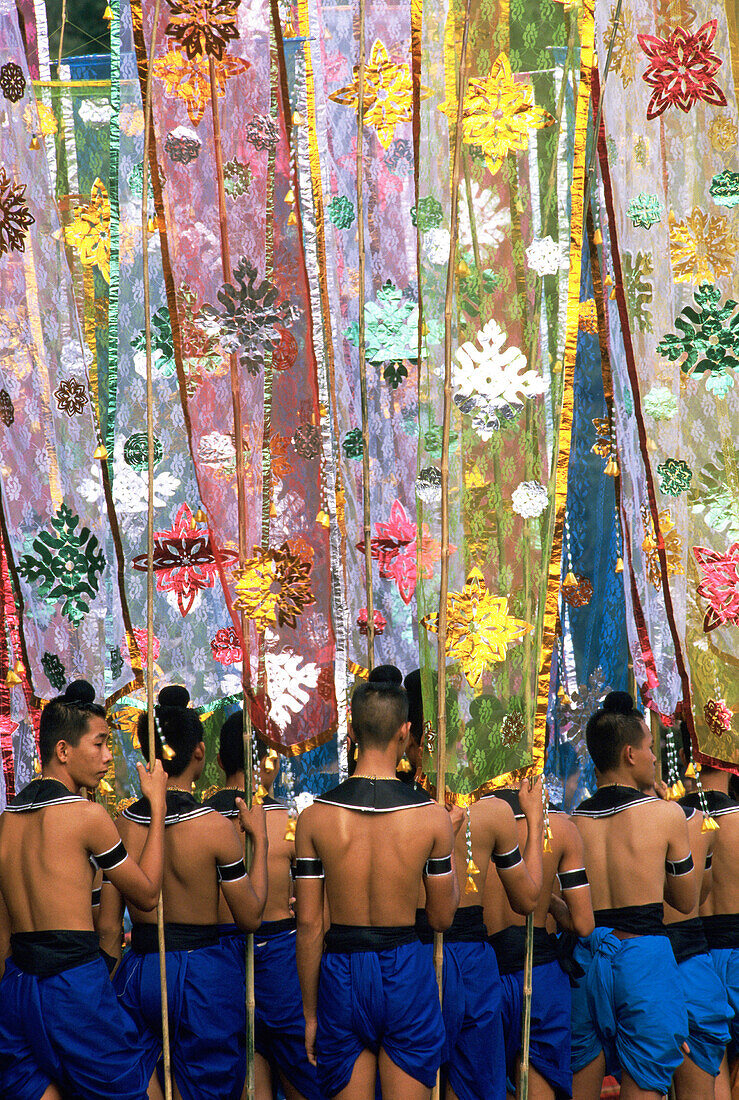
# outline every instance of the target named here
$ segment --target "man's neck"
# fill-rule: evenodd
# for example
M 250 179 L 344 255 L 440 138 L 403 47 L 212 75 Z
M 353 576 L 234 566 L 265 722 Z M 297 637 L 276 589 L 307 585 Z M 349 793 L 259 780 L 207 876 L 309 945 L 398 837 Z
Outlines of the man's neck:
M 597 785 L 598 789 L 618 785 L 632 788 L 639 790 L 637 783 L 629 772 L 619 769 L 603 773 L 596 773 Z
M 703 768 L 700 773 L 701 784 L 704 790 L 711 790 L 729 795 L 729 773 L 719 769 L 711 769 Z
M 57 762 L 52 761 L 42 769 L 42 778 L 49 779 L 53 779 L 63 784 L 72 794 L 79 794 L 81 790 L 81 786 L 74 781 L 65 767 Z
M 168 791 L 170 790 L 179 791 L 191 794 L 193 790 L 193 786 L 196 781 L 197 777 L 189 772 L 186 772 L 176 777 L 172 777 L 168 778 L 166 786 Z
M 226 777 L 224 785 L 224 789 L 230 789 L 242 791 L 245 791 L 245 776 L 244 771 L 239 771 Z
M 367 777 L 382 779 L 396 779 L 397 756 L 394 744 L 386 750 L 374 749 L 365 749 L 359 748 L 356 769 L 354 773 L 354 778 Z

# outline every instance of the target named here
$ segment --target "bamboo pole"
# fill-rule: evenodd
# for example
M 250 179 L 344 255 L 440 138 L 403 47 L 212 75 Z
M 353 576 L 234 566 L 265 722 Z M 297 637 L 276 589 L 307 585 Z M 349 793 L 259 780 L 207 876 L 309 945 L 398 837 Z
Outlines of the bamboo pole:
M 533 938 L 534 932 L 533 913 L 529 913 L 526 918 L 525 952 L 523 978 L 522 1040 L 521 1045 L 521 1057 L 518 1094 L 518 1100 L 528 1100 L 531 1023 L 532 982 L 533 970 Z
M 649 714 L 651 732 L 653 736 L 653 751 L 656 758 L 655 765 L 655 783 L 660 783 L 662 779 L 661 724 L 657 715 L 654 711 L 650 709 Z
M 148 171 L 152 122 L 151 96 L 154 49 L 159 20 L 160 0 L 156 0 L 154 11 L 146 80 L 146 101 L 144 105 L 144 147 L 142 171 L 142 245 L 146 364 L 148 506 L 147 519 L 147 648 L 146 681 L 149 755 L 149 763 L 152 770 L 156 759 L 154 709 L 154 570 L 153 566 L 154 544 L 154 466 L 153 381 L 151 345 L 150 294 L 148 251 Z M 163 899 L 160 891 L 157 908 L 157 923 L 160 983 L 164 1083 L 165 1100 L 172 1100 L 172 1086 L 164 927 Z
M 451 225 L 444 314 L 445 328 L 444 353 L 444 389 L 442 431 L 441 479 L 441 561 L 438 627 L 437 664 L 437 733 L 436 756 L 436 790 L 438 803 L 445 806 L 447 741 L 446 716 L 446 648 L 449 565 L 449 453 L 452 394 L 452 314 L 454 299 L 458 229 L 458 206 L 462 137 L 462 126 L 466 73 L 467 49 L 471 0 L 466 0 L 459 67 L 457 78 L 457 98 L 451 185 Z M 434 962 L 440 998 L 443 996 L 443 934 L 434 933 Z M 438 1076 L 433 1096 L 439 1098 L 441 1087 L 440 1076 Z
M 360 394 L 362 429 L 363 514 L 366 607 L 367 615 L 367 660 L 370 671 L 374 666 L 374 610 L 371 544 L 371 519 L 368 404 L 366 362 L 365 309 L 365 254 L 363 156 L 363 136 L 365 105 L 365 81 L 366 51 L 365 32 L 366 0 L 359 0 L 359 57 L 357 74 L 358 86 L 357 116 L 358 122 L 356 154 L 356 176 L 358 259 L 358 329 Z
M 239 563 L 241 570 L 246 566 L 246 524 L 245 477 L 243 443 L 243 426 L 237 352 L 231 352 L 229 357 L 230 379 L 236 453 L 236 478 Z M 224 283 L 231 279 L 230 254 L 217 83 L 214 60 L 209 54 L 209 78 L 219 216 L 221 262 Z M 249 933 L 245 938 L 246 1069 L 245 1100 L 255 1100 L 255 1004 L 253 934 Z M 246 617 L 242 611 L 241 617 L 242 651 L 242 697 L 245 800 L 248 807 L 252 805 L 251 761 L 253 737 L 248 688 L 248 627 Z M 245 857 L 247 869 L 250 865 L 251 851 L 249 838 L 245 836 Z

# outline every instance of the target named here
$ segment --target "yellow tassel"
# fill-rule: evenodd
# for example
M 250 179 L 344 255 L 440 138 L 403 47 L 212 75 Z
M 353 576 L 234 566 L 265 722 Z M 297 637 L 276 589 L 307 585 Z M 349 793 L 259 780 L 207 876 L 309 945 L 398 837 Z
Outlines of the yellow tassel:
M 295 211 L 291 211 L 288 217 L 287 222 L 288 225 L 297 225 L 297 217 Z
M 577 585 L 577 579 L 572 571 L 569 569 L 562 583 L 562 587 L 571 587 Z
M 112 21 L 113 15 L 110 5 L 107 5 L 103 14 L 103 20 L 109 23 Z
M 34 133 L 30 142 L 29 149 L 33 151 L 40 149 L 40 143 L 38 138 L 36 134 Z
M 712 816 L 705 816 L 701 828 L 701 832 L 705 833 L 719 829 L 719 825 Z
M 568 694 L 563 692 L 561 699 L 562 704 L 567 705 L 571 704 L 571 699 Z
M 468 266 L 464 260 L 461 260 L 456 268 L 456 275 L 460 278 L 465 278 L 470 275 L 470 270 Z
M 292 120 L 295 126 L 300 126 L 305 125 L 305 120 L 303 116 L 298 112 L 294 112 Z
M 646 444 L 648 451 L 653 452 L 657 450 L 657 446 L 654 440 L 649 436 Z
M 113 788 L 109 782 L 105 779 L 101 779 L 99 786 L 102 792 L 109 795 L 114 793 Z
M 16 673 L 14 669 L 9 668 L 6 674 L 5 681 L 7 685 L 12 686 L 16 686 L 22 683 L 21 677 Z
M 609 299 L 611 300 L 615 300 L 617 296 L 616 291 L 615 289 L 612 289 L 609 294 Z
M 694 767 L 692 760 L 688 765 L 685 772 L 685 776 L 688 778 L 695 779 L 697 778 L 697 774 Z
M 147 228 L 148 232 L 153 234 L 157 230 L 158 224 L 156 217 L 149 217 L 147 224 Z
M 410 762 L 404 755 L 401 759 L 397 765 L 396 771 L 404 774 L 408 774 L 413 770 Z
M 290 842 L 295 840 L 296 823 L 296 818 L 289 818 L 284 838 L 286 841 Z
M 275 504 L 271 500 L 270 505 L 269 513 L 271 518 L 275 518 L 277 515 L 277 510 Z
M 197 524 L 203 524 L 207 522 L 207 516 L 201 505 L 195 513 L 193 518 Z
M 604 280 L 604 286 L 606 286 L 610 287 L 613 285 L 613 281 L 609 273 Z
M 316 517 L 316 522 L 326 528 L 330 527 L 330 518 L 325 510 L 321 509 Z
M 624 570 L 624 566 L 623 557 L 619 556 L 616 563 L 614 570 L 616 574 L 622 573 Z
M 600 229 L 596 229 L 593 236 L 593 243 L 597 246 L 602 245 L 602 235 Z
M 34 773 L 37 775 L 41 774 L 42 769 L 40 761 L 37 759 L 35 759 L 33 765 Z
M 93 456 L 94 459 L 103 461 L 107 461 L 108 457 L 108 453 L 106 448 L 102 443 L 96 449 Z
M 295 200 L 295 196 L 292 188 L 290 188 L 286 194 L 284 198 L 284 202 L 288 204 L 292 204 Z
M 468 875 L 465 889 L 465 893 L 469 894 L 478 893 L 478 888 L 473 877 Z
M 615 477 L 619 476 L 619 466 L 615 458 L 611 455 L 604 470 L 606 476 Z
M 678 780 L 676 784 L 678 791 L 677 797 L 680 798 L 684 797 L 686 792 L 683 784 L 681 780 Z
M 162 754 L 165 760 L 170 761 L 174 758 L 175 752 L 166 742 L 162 744 Z
M 543 849 L 544 853 L 552 853 L 552 848 L 550 836 L 547 832 L 544 838 L 544 842 Z
M 261 782 L 257 787 L 256 791 L 254 794 L 254 801 L 260 805 L 268 795 L 268 791 Z
M 466 869 L 466 873 L 469 875 L 476 875 L 480 873 L 478 868 L 473 859 L 469 859 Z

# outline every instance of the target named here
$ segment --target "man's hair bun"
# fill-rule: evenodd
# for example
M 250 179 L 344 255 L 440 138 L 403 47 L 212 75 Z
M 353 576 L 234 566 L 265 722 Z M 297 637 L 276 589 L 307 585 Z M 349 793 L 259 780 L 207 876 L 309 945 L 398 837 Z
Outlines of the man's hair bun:
M 630 693 L 619 691 L 609 692 L 603 703 L 603 710 L 609 713 L 628 715 L 634 713 L 634 702 Z
M 391 664 L 379 665 L 371 671 L 368 678 L 370 683 L 386 683 L 399 685 L 403 683 L 403 679 L 402 674 L 398 668 Z
M 179 685 L 171 685 L 161 689 L 158 695 L 158 705 L 162 707 L 181 708 L 186 708 L 190 701 L 190 696 L 186 687 Z
M 72 682 L 67 686 L 63 696 L 63 701 L 68 704 L 84 706 L 94 703 L 95 697 L 95 691 L 92 685 L 85 680 L 80 679 Z

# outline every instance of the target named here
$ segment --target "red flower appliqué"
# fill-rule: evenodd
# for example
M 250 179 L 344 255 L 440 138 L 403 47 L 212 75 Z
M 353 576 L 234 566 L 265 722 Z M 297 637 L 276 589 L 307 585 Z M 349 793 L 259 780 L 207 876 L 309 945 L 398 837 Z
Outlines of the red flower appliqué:
M 214 660 L 224 665 L 231 665 L 242 661 L 242 651 L 238 635 L 233 627 L 226 627 L 218 630 L 210 642 Z
M 389 523 L 375 523 L 376 537 L 371 539 L 371 557 L 378 561 L 380 578 L 394 579 L 403 602 L 409 604 L 415 591 L 418 568 L 426 579 L 432 576 L 434 563 L 439 560 L 441 548 L 439 542 L 431 537 L 427 525 L 423 525 L 421 533 L 421 546 L 417 552 L 417 525 L 410 521 L 401 502 L 396 499 L 392 504 Z M 364 554 L 364 540 L 356 545 L 358 551 Z M 450 554 L 457 549 L 450 545 Z
M 709 548 L 697 546 L 693 548 L 694 557 L 704 577 L 697 588 L 697 594 L 707 600 L 710 605 L 704 619 L 703 629 L 706 633 L 727 623 L 739 623 L 739 542 L 735 542 L 724 555 Z
M 637 36 L 640 45 L 651 62 L 643 75 L 644 81 L 654 89 L 647 110 L 647 120 L 655 119 L 670 106 L 675 106 L 687 113 L 698 100 L 720 106 L 727 106 L 727 100 L 714 78 L 723 61 L 710 49 L 717 31 L 717 20 L 710 20 L 693 34 L 677 26 L 666 39 L 641 34 Z
M 183 617 L 190 611 L 200 591 L 215 586 L 217 564 L 209 532 L 194 527 L 191 509 L 184 503 L 178 510 L 171 530 L 155 532 L 153 563 L 157 590 L 175 593 L 178 607 Z M 222 565 L 227 567 L 238 561 L 238 552 L 221 548 L 219 555 Z M 147 553 L 133 558 L 133 568 L 143 572 L 147 570 Z

